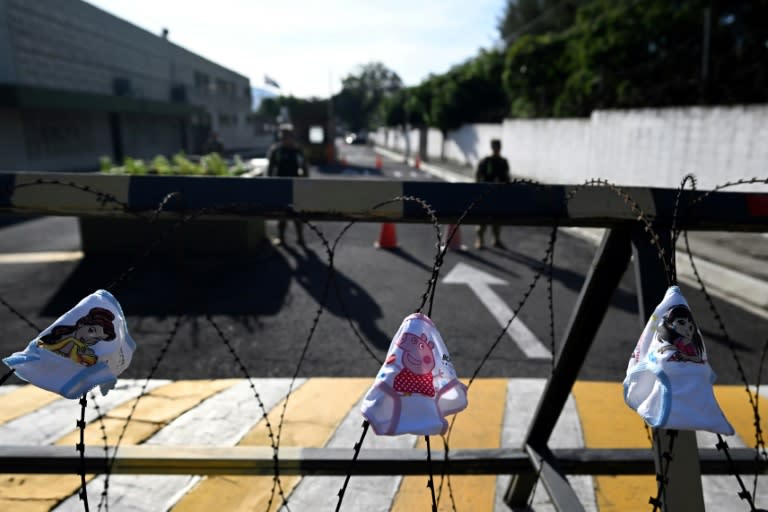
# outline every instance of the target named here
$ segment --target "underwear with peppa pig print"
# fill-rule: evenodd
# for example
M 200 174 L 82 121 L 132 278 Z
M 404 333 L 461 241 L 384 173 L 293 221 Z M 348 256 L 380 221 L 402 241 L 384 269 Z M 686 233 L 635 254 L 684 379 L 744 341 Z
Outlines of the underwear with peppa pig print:
M 420 313 L 415 313 L 405 318 L 393 339 L 385 361 L 374 383 L 365 396 L 361 409 L 363 415 L 378 435 L 398 435 L 402 434 L 437 435 L 445 433 L 449 425 L 444 417 L 462 411 L 467 405 L 467 388 L 457 378 L 450 356 L 438 331 L 431 319 Z

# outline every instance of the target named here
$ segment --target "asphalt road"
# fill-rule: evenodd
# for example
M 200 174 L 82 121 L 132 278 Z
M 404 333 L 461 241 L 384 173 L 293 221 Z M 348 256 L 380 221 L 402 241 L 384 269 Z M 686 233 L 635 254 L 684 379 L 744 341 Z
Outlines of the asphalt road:
M 358 223 L 345 232 L 334 253 L 335 279 L 328 288 L 328 256 L 319 236 L 307 229 L 307 248 L 296 246 L 290 224 L 285 247 L 264 246 L 264 252 L 252 260 L 179 260 L 173 265 L 146 260 L 112 290 L 122 305 L 139 348 L 125 377 L 140 378 L 148 376 L 172 330 L 177 314 L 184 313 L 166 356 L 155 369 L 154 378 L 219 378 L 243 375 L 208 319 L 210 314 L 253 377 L 320 376 L 374 376 L 402 319 L 419 307 L 428 285 L 435 254 L 435 231 L 432 225 L 401 224 L 396 229 L 398 248 L 392 251 L 373 248 L 380 232 L 380 224 Z M 509 249 L 449 251 L 440 273 L 431 315 L 448 347 L 460 376 L 470 376 L 482 365 L 480 377 L 546 377 L 551 369 L 551 359 L 529 356 L 512 337 L 502 333 L 501 325 L 520 301 L 540 267 L 550 234 L 548 228 L 504 227 L 503 238 Z M 107 285 L 131 266 L 132 258 L 92 261 L 77 257 L 79 238 L 77 219 L 49 217 L 2 226 L 0 241 L 0 298 L 39 328 L 45 328 L 84 296 Z M 622 381 L 627 361 L 642 328 L 638 315 L 632 272 L 626 272 L 582 370 L 579 379 Z M 553 282 L 555 340 L 560 341 L 596 247 L 561 231 L 557 236 Z M 768 322 L 723 301 L 716 302 L 750 382 L 755 384 Z M 427 174 L 386 159 L 382 170 L 375 169 L 375 153 L 365 146 L 343 146 L 340 152 L 349 165 L 329 170 L 312 169 L 312 178 L 437 180 Z M 683 287 L 705 338 L 718 383 L 737 383 L 741 381 L 731 352 L 699 291 Z M 537 345 L 538 353 L 552 349 L 546 279 L 542 278 L 520 313 L 522 336 Z M 0 306 L 0 318 L 6 334 L 0 342 L 0 354 L 6 355 L 23 348 L 37 333 L 7 307 Z M 346 225 L 324 221 L 315 226 L 331 244 Z M 462 242 L 471 247 L 475 236 L 472 225 L 461 228 Z M 500 341 L 486 361 L 482 361 L 499 337 Z M 274 221 L 268 221 L 268 231 L 274 235 Z M 326 303 L 318 317 L 319 303 Z

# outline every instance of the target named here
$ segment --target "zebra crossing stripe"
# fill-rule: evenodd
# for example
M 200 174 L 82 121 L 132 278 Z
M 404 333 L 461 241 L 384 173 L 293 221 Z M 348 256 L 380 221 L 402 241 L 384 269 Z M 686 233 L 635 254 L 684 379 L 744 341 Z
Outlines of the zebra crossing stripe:
M 19 386 L 2 396 L 2 407 L 0 407 L 0 425 L 30 413 L 51 403 L 61 398 L 60 396 L 32 385 L 25 385 Z
M 6 385 L 8 384 L 0 386 L 0 396 L 3 396 L 10 393 L 15 391 L 21 387 L 23 386 L 13 385 Z
M 715 386 L 715 393 L 717 400 L 725 415 L 736 431 L 736 435 L 725 438 L 730 448 L 755 447 L 755 431 L 753 410 L 749 403 L 747 394 L 743 386 Z M 702 479 L 705 503 L 709 510 L 746 510 L 746 502 L 737 497 L 738 485 L 734 476 L 704 475 Z M 758 481 L 755 504 L 757 508 L 768 508 L 768 480 L 763 476 Z M 697 433 L 698 447 L 714 448 L 718 438 L 714 434 L 704 433 Z M 768 411 L 768 400 L 763 396 L 758 396 L 758 411 Z M 742 475 L 745 484 L 752 493 L 753 476 L 749 475 Z M 766 433 L 766 419 L 765 414 L 761 414 L 761 430 Z
M 370 379 L 313 378 L 291 395 L 285 415 L 280 446 L 323 447 L 348 411 L 360 398 L 370 384 Z M 267 510 L 273 485 L 273 476 L 213 476 L 202 481 L 182 498 L 173 509 L 177 512 L 222 510 L 231 511 Z M 271 444 L 265 422 L 261 421 L 237 444 L 248 446 L 267 446 Z M 300 479 L 294 476 L 285 476 L 280 478 L 283 491 L 287 496 Z M 274 407 L 268 416 L 275 434 L 282 408 L 282 402 Z M 268 511 L 277 511 L 281 504 L 281 498 L 275 493 Z
M 575 400 L 583 432 L 586 448 L 650 448 L 650 443 L 642 419 L 623 402 L 622 383 L 577 381 L 571 393 Z M 656 495 L 656 482 L 654 476 L 644 475 L 625 475 L 607 476 L 601 475 L 594 478 L 598 511 L 604 512 L 622 512 L 639 509 L 647 510 L 647 498 Z
M 199 381 L 178 381 L 159 387 L 142 397 L 123 439 L 124 444 L 137 444 L 145 440 L 183 412 L 196 406 L 207 397 L 231 386 L 238 381 L 232 380 L 203 380 Z M 0 476 L 0 510 L 31 511 L 47 511 L 61 500 L 77 492 L 80 486 L 80 478 L 76 475 L 34 475 L 15 474 Z M 135 399 L 112 410 L 105 416 L 104 421 L 109 442 L 115 443 Z M 88 444 L 101 444 L 101 432 L 99 423 L 91 423 L 86 428 L 85 439 Z M 75 430 L 57 440 L 55 444 L 74 446 L 79 440 L 79 433 Z M 73 419 L 71 427 L 75 427 Z
M 753 410 L 749 403 L 747 393 L 744 387 L 732 386 L 717 386 L 715 389 L 715 395 L 725 415 L 734 428 L 739 437 L 742 439 L 747 446 L 754 446 L 755 438 L 755 420 Z M 768 411 L 768 400 L 762 396 L 758 396 L 758 411 Z M 761 415 L 761 428 L 764 433 L 768 434 L 768 422 L 766 422 L 766 412 Z
M 151 382 L 134 415 L 138 427 L 128 429 L 124 442 L 154 444 L 160 446 L 197 446 L 270 445 L 260 410 L 247 383 L 242 380 Z M 164 509 L 193 510 L 265 510 L 273 477 L 200 477 L 173 475 L 113 475 L 110 486 L 110 507 L 114 512 Z M 286 413 L 281 446 L 350 448 L 361 434 L 360 398 L 370 384 L 370 379 L 320 378 L 298 383 Z M 470 390 L 470 409 L 459 415 L 451 439 L 451 448 L 483 448 L 521 446 L 545 383 L 544 379 L 479 379 Z M 648 448 L 650 444 L 640 418 L 623 403 L 620 383 L 578 381 L 551 438 L 550 448 Z M 0 390 L 0 412 L 21 403 L 26 413 L 0 424 L 0 444 L 75 444 L 76 401 L 59 400 L 52 394 L 35 395 L 33 386 L 2 386 Z M 80 488 L 78 475 L 13 475 L 0 475 L 0 510 L 79 512 L 83 506 L 74 493 Z M 429 509 L 430 496 L 424 476 L 407 477 L 395 476 L 352 477 L 342 509 L 372 511 Z M 654 477 L 646 476 L 569 476 L 569 480 L 587 511 L 647 510 L 647 498 L 656 493 Z M 503 476 L 454 476 L 451 480 L 457 510 L 482 512 L 507 509 L 500 501 L 510 477 Z M 282 477 L 291 510 L 333 509 L 342 477 Z M 754 446 L 753 413 L 742 386 L 716 386 L 716 398 L 739 434 L 726 439 L 732 448 Z M 110 443 L 114 443 L 143 381 L 121 381 L 117 389 L 98 401 L 107 425 Z M 702 476 L 705 503 L 708 510 L 744 510 L 735 478 L 729 475 Z M 277 425 L 288 383 L 285 379 L 256 379 L 257 386 L 273 426 Z M 416 445 L 416 436 L 378 437 L 370 433 L 362 450 L 377 448 L 407 449 Z M 86 443 L 100 445 L 101 431 L 89 406 Z M 535 512 L 553 510 L 546 493 L 540 485 L 532 499 Z M 756 506 L 764 508 L 768 505 L 768 486 L 765 477 L 758 480 Z M 712 448 L 716 436 L 699 431 L 697 438 L 700 447 Z M 96 499 L 102 488 L 100 479 L 89 484 L 89 496 Z M 445 484 L 439 510 L 452 509 Z M 20 397 L 38 398 L 38 408 L 23 403 Z M 435 450 L 443 449 L 439 437 L 432 437 Z M 752 475 L 741 475 L 751 492 Z M 761 411 L 768 410 L 765 397 L 759 398 Z M 271 510 L 278 510 L 281 498 L 275 497 Z M 39 398 L 51 395 L 53 400 Z
M 390 476 L 355 476 L 351 478 L 344 496 L 342 511 L 386 512 L 390 510 L 392 499 L 400 484 L 402 477 L 398 475 Z M 290 496 L 289 503 L 290 510 L 334 510 L 338 500 L 337 493 L 344 481 L 344 477 L 310 476 L 303 478 Z M 327 445 L 328 448 L 348 448 L 351 460 L 354 445 L 361 435 L 363 417 L 360 412 L 361 399 L 349 412 L 340 425 Z M 414 447 L 417 439 L 414 435 L 390 436 L 378 436 L 370 429 L 362 447 L 363 451 L 371 449 L 408 449 Z M 283 506 L 280 512 L 288 512 Z
M 146 444 L 164 446 L 234 446 L 264 415 L 256 401 L 249 381 L 243 381 L 205 400 L 198 406 L 184 413 L 147 440 Z M 191 475 L 114 475 L 110 478 L 109 489 L 110 507 L 114 510 L 127 510 L 144 511 L 169 509 L 187 492 L 200 481 L 202 477 Z M 253 383 L 267 411 L 273 408 L 287 393 L 290 379 L 254 379 Z M 55 512 L 81 512 L 82 504 L 75 494 L 55 508 Z M 104 476 L 99 476 L 88 484 L 89 495 L 98 496 L 103 488 Z M 304 383 L 304 379 L 299 379 L 294 386 L 298 388 Z
M 0 439 L 3 445 L 45 445 L 53 443 L 73 430 L 73 418 L 78 417 L 80 412 L 79 401 L 60 398 L 47 406 L 0 425 Z M 104 414 L 123 403 L 136 397 L 140 394 L 144 381 L 137 381 L 125 379 L 120 381 L 116 387 L 105 396 L 96 391 L 98 398 L 94 401 L 89 397 L 89 406 L 86 410 L 85 422 L 89 423 L 95 420 L 100 412 Z M 147 392 L 170 382 L 166 380 L 152 380 L 147 387 Z M 98 403 L 99 409 L 93 406 L 93 402 Z
M 507 391 L 507 379 L 483 379 L 475 381 L 469 390 L 469 407 L 457 416 L 449 442 L 451 448 L 499 448 L 501 441 L 501 434 Z M 443 486 L 438 510 L 453 510 L 450 495 L 452 494 L 457 510 L 493 510 L 496 482 L 496 476 L 455 476 L 451 477 L 451 494 L 446 481 Z M 431 504 L 430 491 L 424 487 L 427 480 L 425 476 L 408 476 L 403 479 L 398 493 L 395 498 L 392 508 L 393 512 L 409 512 L 415 510 L 430 510 Z M 433 435 L 432 442 L 435 449 L 442 449 L 440 438 Z M 427 448 L 423 437 L 416 443 L 419 448 Z M 437 494 L 440 478 L 438 474 L 434 479 Z

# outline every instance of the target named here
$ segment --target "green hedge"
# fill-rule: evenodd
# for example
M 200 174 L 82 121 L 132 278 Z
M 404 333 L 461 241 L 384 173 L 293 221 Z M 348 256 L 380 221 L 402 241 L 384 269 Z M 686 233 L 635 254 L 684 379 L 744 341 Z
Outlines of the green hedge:
M 126 157 L 122 166 L 115 165 L 110 158 L 105 156 L 100 159 L 100 168 L 102 173 L 123 175 L 167 175 L 238 176 L 243 174 L 249 170 L 239 156 L 235 155 L 233 163 L 229 163 L 217 153 L 206 154 L 197 161 L 190 160 L 184 153 L 180 152 L 174 155 L 170 160 L 162 155 L 155 156 L 151 161 Z

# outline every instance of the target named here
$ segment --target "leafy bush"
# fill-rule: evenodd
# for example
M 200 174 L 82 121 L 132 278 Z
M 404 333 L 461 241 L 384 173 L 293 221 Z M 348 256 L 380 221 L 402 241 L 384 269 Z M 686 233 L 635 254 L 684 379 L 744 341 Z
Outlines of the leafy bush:
M 148 165 L 144 160 L 125 157 L 122 167 L 115 165 L 108 156 L 100 158 L 100 171 L 107 174 L 132 175 L 165 175 L 182 176 L 196 175 L 219 176 L 240 176 L 249 170 L 247 166 L 237 154 L 232 165 L 217 153 L 212 153 L 202 156 L 198 162 L 191 160 L 184 152 L 179 152 L 170 159 L 162 155 L 155 156 Z

